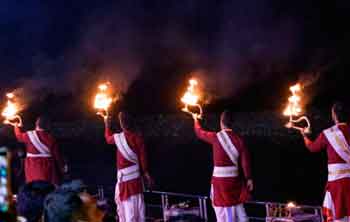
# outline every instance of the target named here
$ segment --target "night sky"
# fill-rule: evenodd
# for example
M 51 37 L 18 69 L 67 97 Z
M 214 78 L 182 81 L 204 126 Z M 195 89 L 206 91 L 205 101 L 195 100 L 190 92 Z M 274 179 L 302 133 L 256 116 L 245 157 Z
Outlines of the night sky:
M 252 110 L 281 109 L 282 101 L 288 91 L 287 86 L 301 79 L 307 80 L 308 102 L 317 108 L 328 107 L 333 100 L 346 98 L 345 78 L 348 68 L 347 64 L 350 34 L 348 25 L 350 4 L 346 1 L 335 1 L 325 4 L 315 1 L 221 1 L 96 1 L 89 0 L 81 1 L 23 1 L 3 0 L 0 9 L 0 48 L 1 92 L 18 88 L 25 88 L 33 98 L 28 103 L 34 103 L 40 93 L 40 98 L 47 94 L 71 96 L 71 103 L 87 100 L 88 94 L 99 80 L 111 80 L 115 87 L 124 93 L 124 102 L 129 108 L 146 112 L 175 112 L 178 108 L 178 98 L 184 89 L 186 80 L 190 75 L 199 76 L 206 91 L 209 103 L 208 109 L 219 110 L 225 107 L 230 107 L 240 110 Z M 154 106 L 149 106 L 150 100 Z

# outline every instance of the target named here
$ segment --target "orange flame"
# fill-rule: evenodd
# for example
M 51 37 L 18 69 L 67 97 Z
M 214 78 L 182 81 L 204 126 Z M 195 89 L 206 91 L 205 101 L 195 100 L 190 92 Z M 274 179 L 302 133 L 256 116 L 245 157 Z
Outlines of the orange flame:
M 6 120 L 11 120 L 15 118 L 19 110 L 18 106 L 16 104 L 13 100 L 15 96 L 13 93 L 7 93 L 6 96 L 8 98 L 7 105 L 2 112 L 2 116 L 5 117 Z
M 196 87 L 198 84 L 197 80 L 193 79 L 190 79 L 189 82 L 190 85 L 189 86 L 187 89 L 186 93 L 184 95 L 181 99 L 181 100 L 185 105 L 189 105 L 193 106 L 198 105 L 199 96 L 195 93 L 196 89 Z
M 291 95 L 288 99 L 288 103 L 286 108 L 284 111 L 284 115 L 292 117 L 293 116 L 297 116 L 301 114 L 302 110 L 300 103 L 301 102 L 301 98 L 300 94 L 301 90 L 301 86 L 299 83 L 290 87 L 290 91 L 292 92 L 292 97 Z
M 101 110 L 103 110 L 107 111 L 111 104 L 113 100 L 111 96 L 109 95 L 108 88 L 109 88 L 107 83 L 103 83 L 105 84 L 101 84 L 98 86 L 99 92 L 96 94 L 94 102 L 94 108 Z
M 297 207 L 296 203 L 292 202 L 290 202 L 287 204 L 287 208 L 293 208 Z

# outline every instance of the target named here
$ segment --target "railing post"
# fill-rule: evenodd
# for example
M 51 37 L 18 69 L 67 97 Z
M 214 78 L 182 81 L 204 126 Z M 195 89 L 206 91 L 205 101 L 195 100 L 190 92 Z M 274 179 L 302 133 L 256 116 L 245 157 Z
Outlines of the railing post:
M 163 219 L 165 221 L 166 221 L 166 217 L 165 213 L 166 207 L 166 202 L 165 197 L 166 195 L 165 194 L 161 194 L 162 207 Z
M 203 219 L 204 215 L 203 209 L 202 198 L 198 198 L 199 204 L 199 210 L 200 218 Z
M 207 203 L 206 198 L 203 198 L 202 201 L 203 201 L 204 213 L 204 218 L 206 222 L 208 220 L 207 209 Z

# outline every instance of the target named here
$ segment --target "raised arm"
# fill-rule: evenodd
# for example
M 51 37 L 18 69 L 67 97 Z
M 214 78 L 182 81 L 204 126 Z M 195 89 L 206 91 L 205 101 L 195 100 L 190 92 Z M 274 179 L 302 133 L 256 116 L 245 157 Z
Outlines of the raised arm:
M 322 132 L 317 138 L 315 141 L 312 141 L 312 140 L 308 138 L 306 134 L 302 134 L 303 136 L 304 141 L 305 145 L 311 153 L 312 152 L 319 152 L 326 148 L 327 146 L 327 140 Z
M 14 127 L 14 132 L 16 137 L 18 141 L 24 143 L 26 140 L 26 133 L 22 132 L 21 128 L 17 126 Z
M 114 144 L 115 142 L 114 143 L 114 138 L 112 130 L 110 128 L 110 122 L 108 118 L 105 118 L 104 120 L 105 130 L 104 134 L 106 142 L 108 143 L 106 144 Z
M 198 119 L 196 118 L 194 118 L 194 129 L 196 134 L 198 138 L 208 143 L 211 143 L 215 140 L 216 134 L 215 132 L 206 131 L 203 129 L 202 128 Z

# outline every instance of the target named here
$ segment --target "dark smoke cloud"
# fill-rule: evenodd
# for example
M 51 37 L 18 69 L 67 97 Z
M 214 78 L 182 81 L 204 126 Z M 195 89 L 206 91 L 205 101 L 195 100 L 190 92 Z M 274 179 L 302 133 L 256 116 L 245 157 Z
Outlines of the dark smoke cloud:
M 181 80 L 192 75 L 199 76 L 210 99 L 216 99 L 232 97 L 258 83 L 270 82 L 284 75 L 298 76 L 299 73 L 308 72 L 310 64 L 296 65 L 298 54 L 302 53 L 304 24 L 300 23 L 296 14 L 283 13 L 280 8 L 275 8 L 276 1 L 268 0 L 263 1 L 254 0 L 245 2 L 227 1 L 200 1 L 115 1 L 102 4 L 100 8 L 90 2 L 76 12 L 80 17 L 71 22 L 76 22 L 75 31 L 70 38 L 66 37 L 59 43 L 52 42 L 53 45 L 64 45 L 58 55 L 43 51 L 30 56 L 32 71 L 16 83 L 34 99 L 50 90 L 56 93 L 79 93 L 84 94 L 92 89 L 97 82 L 108 80 L 120 91 L 127 92 L 134 81 L 144 77 L 165 79 L 177 74 Z M 68 18 L 60 17 L 55 23 L 67 23 L 75 17 L 69 15 Z M 168 69 L 178 69 L 171 74 L 161 72 Z M 318 60 L 311 63 L 317 68 Z M 161 67 L 155 71 L 152 65 Z M 72 41 L 64 44 L 68 38 Z M 316 68 L 312 72 L 319 72 Z

